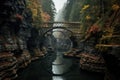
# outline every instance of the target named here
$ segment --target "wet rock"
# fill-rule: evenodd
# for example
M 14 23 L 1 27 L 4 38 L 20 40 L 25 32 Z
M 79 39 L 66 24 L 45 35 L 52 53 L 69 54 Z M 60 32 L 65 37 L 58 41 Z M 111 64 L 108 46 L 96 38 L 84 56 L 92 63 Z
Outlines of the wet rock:
M 106 80 L 119 80 L 120 78 L 119 73 L 120 75 L 120 69 L 119 71 L 120 65 L 120 56 L 119 55 L 120 51 L 120 47 L 116 47 L 116 49 L 114 46 L 114 48 L 109 51 L 111 52 L 106 52 L 105 54 L 105 52 L 102 54 L 104 59 L 106 63 L 107 70 L 105 72 L 105 76 Z
M 5 80 L 10 80 L 15 78 L 16 76 L 17 78 L 17 71 L 19 68 L 23 68 L 27 66 L 31 61 L 31 57 L 28 50 L 26 50 L 27 48 L 27 43 L 28 37 L 32 36 L 31 35 L 32 19 L 32 14 L 30 10 L 31 9 L 26 8 L 26 0 L 0 0 L 0 80 L 2 79 Z
M 6 78 L 8 78 L 15 77 L 13 78 L 17 77 L 17 61 L 15 57 L 14 57 L 12 53 L 8 52 L 1 52 L 0 55 L 0 79 L 3 80 Z
M 28 51 L 29 50 L 16 50 L 14 56 L 16 57 L 18 66 L 18 69 L 27 67 L 30 62 L 31 64 L 31 57 Z
M 80 63 L 80 67 L 81 69 L 95 72 L 100 72 L 104 73 L 106 68 L 105 65 L 105 64 L 104 60 L 101 56 L 88 53 L 82 53 L 81 56 Z

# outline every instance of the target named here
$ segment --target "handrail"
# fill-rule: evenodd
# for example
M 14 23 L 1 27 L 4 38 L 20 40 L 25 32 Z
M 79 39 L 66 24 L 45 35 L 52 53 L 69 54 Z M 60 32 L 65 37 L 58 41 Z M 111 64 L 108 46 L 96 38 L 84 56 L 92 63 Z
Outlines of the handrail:
M 43 22 L 40 24 L 47 24 L 45 23 L 50 24 L 58 23 L 69 24 L 82 24 L 79 22 Z

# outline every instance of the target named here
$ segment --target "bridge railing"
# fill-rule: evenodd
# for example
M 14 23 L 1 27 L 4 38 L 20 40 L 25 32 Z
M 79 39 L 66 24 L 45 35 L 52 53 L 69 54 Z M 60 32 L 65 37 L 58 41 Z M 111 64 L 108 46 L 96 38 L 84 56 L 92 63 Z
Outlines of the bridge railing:
M 59 27 L 63 28 L 63 27 L 68 29 L 71 30 L 71 31 L 76 33 L 77 31 L 77 33 L 80 32 L 80 22 L 42 22 L 39 26 L 45 31 L 51 28 L 55 27 Z
M 61 27 L 59 26 L 64 27 L 80 27 L 80 22 L 42 22 L 40 26 L 43 27 Z

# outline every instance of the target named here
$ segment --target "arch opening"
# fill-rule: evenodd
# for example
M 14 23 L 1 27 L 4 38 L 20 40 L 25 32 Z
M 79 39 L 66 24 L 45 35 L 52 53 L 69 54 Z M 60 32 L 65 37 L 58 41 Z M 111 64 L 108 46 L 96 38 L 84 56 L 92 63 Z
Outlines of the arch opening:
M 47 50 L 47 48 L 51 48 L 55 51 L 63 52 L 67 52 L 67 51 L 71 50 L 72 46 L 72 42 L 70 38 L 71 34 L 72 36 L 72 31 L 69 30 L 65 28 L 61 27 L 54 27 L 46 31 L 43 35 L 45 39 L 43 47 L 44 46 Z

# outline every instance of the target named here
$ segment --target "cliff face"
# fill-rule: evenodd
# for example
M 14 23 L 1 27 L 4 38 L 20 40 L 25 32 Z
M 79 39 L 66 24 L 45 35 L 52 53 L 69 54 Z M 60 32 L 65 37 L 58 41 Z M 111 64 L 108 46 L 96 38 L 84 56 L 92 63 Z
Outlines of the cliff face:
M 33 29 L 32 24 L 33 19 L 32 18 L 32 13 L 30 9 L 26 7 L 26 0 L 0 0 L 0 80 L 4 80 L 6 78 L 10 78 L 10 80 L 16 77 L 17 77 L 17 70 L 26 66 L 31 62 L 31 57 L 30 50 L 32 51 L 31 53 L 35 52 L 36 53 L 40 53 L 39 46 L 38 48 L 39 44 L 38 37 L 37 37 L 39 35 L 37 30 Z M 37 32 L 37 36 L 35 36 L 33 35 L 36 35 Z M 10 75 L 11 74 L 13 75 Z
M 0 16 L 0 30 L 1 44 L 0 51 L 10 51 L 18 49 L 24 49 L 28 48 L 26 46 L 26 41 L 28 38 L 29 36 L 30 38 L 30 31 L 32 26 L 31 21 L 32 23 L 32 14 L 29 9 L 26 8 L 26 4 L 25 0 L 2 0 L 0 3 L 0 13 L 1 11 Z

